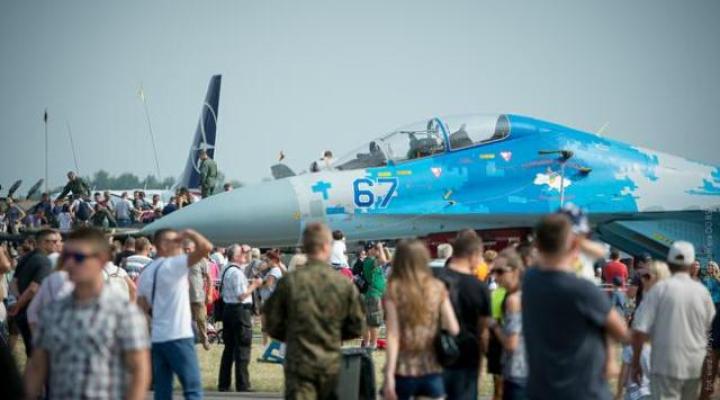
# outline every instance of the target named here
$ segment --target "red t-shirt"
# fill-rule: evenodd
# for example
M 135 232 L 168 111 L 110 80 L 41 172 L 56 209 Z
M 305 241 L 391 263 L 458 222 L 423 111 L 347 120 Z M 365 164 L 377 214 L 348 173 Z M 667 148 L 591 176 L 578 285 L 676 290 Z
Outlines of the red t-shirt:
M 618 276 L 621 277 L 624 286 L 627 281 L 628 277 L 628 271 L 626 265 L 619 261 L 611 261 L 606 264 L 603 274 L 603 278 L 604 283 L 609 284 L 613 284 L 614 278 Z

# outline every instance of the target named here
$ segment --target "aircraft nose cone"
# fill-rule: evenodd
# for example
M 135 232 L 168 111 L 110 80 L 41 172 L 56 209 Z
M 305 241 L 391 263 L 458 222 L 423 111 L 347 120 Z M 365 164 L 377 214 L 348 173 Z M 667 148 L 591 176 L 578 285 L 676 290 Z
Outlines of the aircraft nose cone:
M 246 243 L 258 247 L 295 246 L 299 241 L 300 231 L 299 208 L 296 195 L 288 180 L 278 180 L 240 188 L 209 197 L 163 217 L 146 227 L 142 232 L 149 234 L 161 228 L 184 229 L 193 229 L 203 234 L 216 245 L 224 246 L 235 243 Z

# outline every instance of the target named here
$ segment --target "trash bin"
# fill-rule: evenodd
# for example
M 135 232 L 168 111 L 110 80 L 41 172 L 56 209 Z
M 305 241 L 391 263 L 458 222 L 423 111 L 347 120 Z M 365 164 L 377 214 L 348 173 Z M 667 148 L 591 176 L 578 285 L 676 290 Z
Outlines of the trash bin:
M 342 357 L 338 379 L 338 383 L 336 393 L 339 399 L 346 400 L 359 400 L 366 397 L 360 397 L 361 381 L 361 374 L 363 362 L 371 362 L 371 358 L 365 349 L 359 348 L 346 348 L 342 350 Z M 373 381 L 374 384 L 374 376 Z

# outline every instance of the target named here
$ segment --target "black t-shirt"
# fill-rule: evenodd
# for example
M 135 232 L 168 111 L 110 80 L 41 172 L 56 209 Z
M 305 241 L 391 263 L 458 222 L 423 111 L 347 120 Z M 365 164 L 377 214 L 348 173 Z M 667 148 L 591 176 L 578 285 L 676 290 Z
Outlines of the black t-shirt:
M 527 385 L 527 394 L 530 399 L 612 399 L 611 394 L 603 377 L 605 358 L 605 335 L 604 328 L 611 306 L 608 297 L 593 283 L 567 272 L 548 271 L 532 268 L 526 272 L 522 287 L 522 312 L 523 330 L 528 360 L 529 374 Z
M 432 270 L 437 277 L 445 283 L 448 288 L 451 301 L 460 326 L 460 333 L 457 338 L 461 356 L 450 368 L 478 368 L 480 361 L 480 341 L 479 322 L 481 318 L 490 316 L 490 298 L 487 286 L 473 275 L 461 273 L 448 268 L 437 268 Z
M 119 253 L 116 256 L 114 260 L 114 264 L 117 266 L 121 266 L 122 262 L 127 258 L 131 256 L 135 255 L 135 252 L 130 250 L 124 250 Z
M 21 295 L 29 287 L 32 282 L 36 282 L 39 286 L 43 279 L 52 272 L 52 266 L 48 257 L 38 250 L 34 250 L 23 257 L 18 264 L 14 276 L 17 280 L 18 290 Z M 26 308 L 20 311 L 21 315 L 25 313 Z

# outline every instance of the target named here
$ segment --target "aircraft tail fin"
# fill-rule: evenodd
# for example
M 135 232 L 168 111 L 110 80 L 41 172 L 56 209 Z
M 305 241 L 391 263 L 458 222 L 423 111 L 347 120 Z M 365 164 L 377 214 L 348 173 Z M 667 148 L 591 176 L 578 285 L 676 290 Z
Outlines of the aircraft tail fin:
M 15 192 L 17 191 L 22 184 L 23 181 L 21 180 L 16 180 L 13 184 L 9 189 L 7 195 L 7 197 L 14 197 Z
M 210 81 L 205 99 L 202 106 L 198 124 L 196 131 L 188 156 L 184 171 L 176 183 L 175 187 L 186 187 L 190 189 L 198 188 L 200 184 L 199 161 L 199 150 L 204 149 L 207 151 L 209 157 L 214 159 L 218 110 L 221 82 L 221 75 L 214 75 Z
M 26 200 L 30 200 L 33 195 L 39 190 L 42 185 L 45 179 L 41 178 L 29 189 L 27 194 L 26 196 Z

